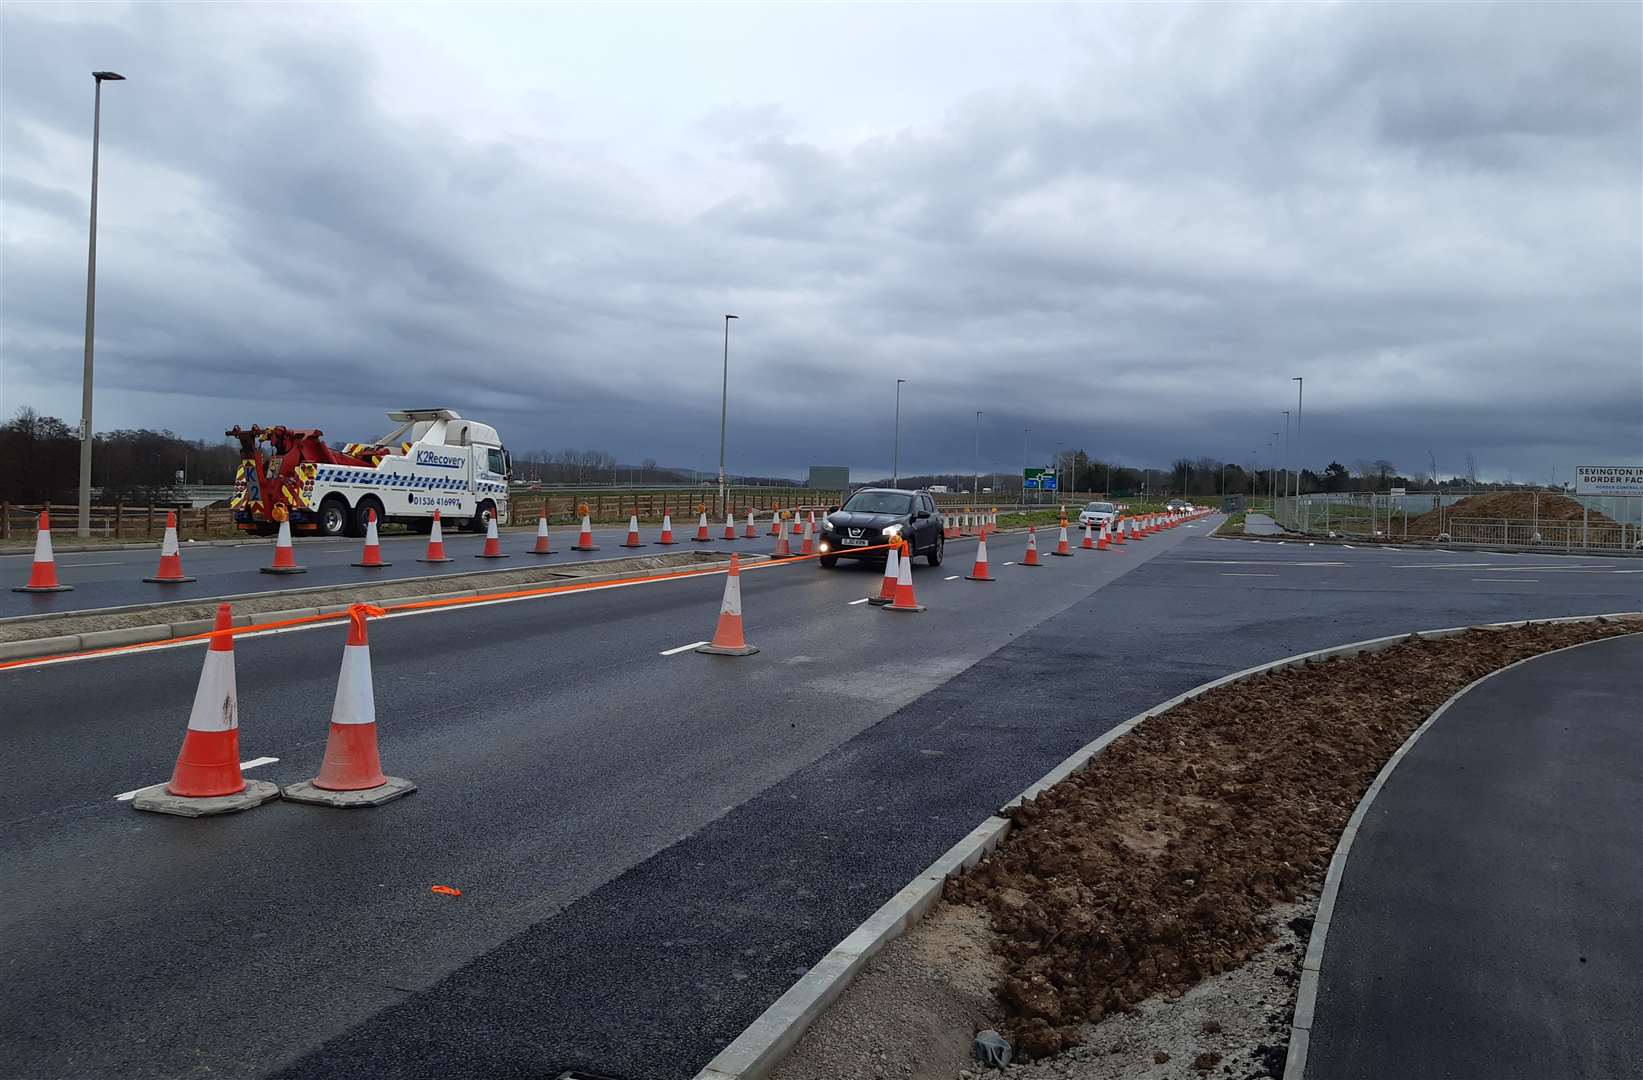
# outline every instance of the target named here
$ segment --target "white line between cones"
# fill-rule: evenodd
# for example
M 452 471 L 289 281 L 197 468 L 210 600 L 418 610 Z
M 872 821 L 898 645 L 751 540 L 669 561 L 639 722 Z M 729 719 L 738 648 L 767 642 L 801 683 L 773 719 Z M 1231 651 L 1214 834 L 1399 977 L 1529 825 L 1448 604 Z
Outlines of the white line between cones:
M 960 575 L 952 575 L 944 578 L 945 581 L 959 580 Z
M 101 567 L 123 565 L 121 562 L 114 561 L 112 562 L 99 562 L 74 564 L 64 563 L 60 565 L 64 569 L 69 569 L 93 567 Z
M 1016 564 L 1013 561 L 1006 561 L 1001 565 L 1007 566 Z
M 1260 573 L 1222 572 L 1219 576 L 1246 577 L 1276 577 L 1276 574 Z
M 1534 582 L 1538 583 L 1540 579 L 1510 578 L 1472 578 L 1472 582 Z
M 240 768 L 242 772 L 246 770 L 268 764 L 277 763 L 280 759 L 276 757 L 260 757 L 240 763 Z M 135 795 L 149 787 L 158 785 L 146 785 L 144 787 L 121 793 L 113 797 L 117 801 L 131 801 Z
M 847 606 L 853 606 L 866 603 L 869 601 L 870 597 L 864 597 L 860 599 L 847 602 Z
M 704 644 L 708 644 L 706 640 L 697 641 L 670 649 L 661 651 L 658 655 L 665 656 L 671 656 L 694 649 Z

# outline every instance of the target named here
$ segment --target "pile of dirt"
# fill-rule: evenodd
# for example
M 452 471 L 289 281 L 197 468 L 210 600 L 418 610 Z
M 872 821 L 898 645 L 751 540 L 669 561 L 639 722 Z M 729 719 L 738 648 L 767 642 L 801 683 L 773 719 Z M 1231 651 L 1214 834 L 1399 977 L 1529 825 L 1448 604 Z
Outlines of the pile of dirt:
M 997 991 L 1017 1051 L 1037 1059 L 1078 1043 L 1080 1025 L 1162 993 L 1174 997 L 1201 981 L 1241 964 L 1271 941 L 1269 909 L 1317 892 L 1340 834 L 1362 794 L 1393 751 L 1448 697 L 1474 679 L 1523 658 L 1559 647 L 1640 630 L 1638 620 L 1471 630 L 1448 639 L 1411 639 L 1379 653 L 1275 672 L 1210 692 L 1140 725 L 1065 781 L 1011 812 L 1017 829 L 969 875 L 948 882 L 947 899 L 988 909 L 1007 967 Z
M 1441 513 L 1436 509 L 1408 521 L 1408 537 L 1434 537 L 1444 530 L 1445 523 L 1454 518 L 1524 522 L 1580 522 L 1585 519 L 1591 527 L 1613 527 L 1618 524 L 1595 509 L 1588 514 L 1580 501 L 1551 492 L 1508 491 L 1491 494 L 1469 496 L 1444 509 Z

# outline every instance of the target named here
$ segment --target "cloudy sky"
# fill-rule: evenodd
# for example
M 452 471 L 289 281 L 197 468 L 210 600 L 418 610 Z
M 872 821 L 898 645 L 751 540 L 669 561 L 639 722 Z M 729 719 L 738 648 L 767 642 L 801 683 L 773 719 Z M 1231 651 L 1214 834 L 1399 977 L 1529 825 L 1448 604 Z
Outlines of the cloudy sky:
M 1130 464 L 1261 454 L 1305 375 L 1304 460 L 1388 458 L 1408 471 L 1460 472 L 1469 451 L 1489 478 L 1568 479 L 1575 465 L 1643 462 L 1643 25 L 1638 4 L 1070 5 L 366 6 L 7 3 L 1 10 L 0 406 L 79 417 L 93 68 L 127 75 L 104 91 L 99 251 L 96 427 L 158 426 L 210 438 L 238 422 L 321 427 L 335 440 L 381 435 L 388 407 L 446 405 L 497 424 L 512 449 L 588 447 L 710 470 L 717 462 L 722 319 L 730 311 L 730 469 L 798 473 L 811 463 L 850 464 L 859 479 L 889 470 L 896 378 L 902 378 L 902 471 L 972 468 L 977 408 L 984 471 L 1044 462 L 1060 442 Z

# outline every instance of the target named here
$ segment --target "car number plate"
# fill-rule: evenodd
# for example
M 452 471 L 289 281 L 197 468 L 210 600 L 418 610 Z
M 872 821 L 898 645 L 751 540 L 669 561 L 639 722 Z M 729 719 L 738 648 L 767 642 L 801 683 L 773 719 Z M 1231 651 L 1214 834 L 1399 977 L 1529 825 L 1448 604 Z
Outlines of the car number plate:
M 861 547 L 868 546 L 869 542 L 864 538 L 841 538 L 840 542 L 841 546 L 854 546 Z

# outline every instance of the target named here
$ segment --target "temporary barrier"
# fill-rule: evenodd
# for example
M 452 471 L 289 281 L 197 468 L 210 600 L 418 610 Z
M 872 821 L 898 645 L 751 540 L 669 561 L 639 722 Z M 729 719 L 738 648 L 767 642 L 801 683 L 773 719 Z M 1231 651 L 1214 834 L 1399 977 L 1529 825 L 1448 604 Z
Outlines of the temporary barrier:
M 753 539 L 757 538 L 757 533 L 755 523 L 755 512 L 753 508 L 749 508 L 747 513 L 743 538 L 748 539 Z
M 510 557 L 500 549 L 501 548 L 496 517 L 493 513 L 486 518 L 486 535 L 483 550 L 474 557 L 489 559 L 498 559 Z
M 810 556 L 815 554 L 814 532 L 814 517 L 813 512 L 805 523 L 801 541 L 801 548 L 799 554 L 803 556 Z
M 181 563 L 175 511 L 168 511 L 165 531 L 160 558 L 159 566 L 154 576 L 142 579 L 146 582 L 155 583 L 185 583 L 197 580 L 185 575 Z
M 733 513 L 727 510 L 723 535 L 723 539 L 727 541 L 734 541 L 737 537 Z
M 736 554 L 732 554 L 726 579 L 720 614 L 712 641 L 697 647 L 696 652 L 715 655 L 744 656 L 758 652 L 758 648 L 748 644 L 745 640 L 742 621 L 739 560 Z
M 900 544 L 895 542 L 889 546 L 886 557 L 885 573 L 881 581 L 880 591 L 877 596 L 870 597 L 868 602 L 875 606 L 883 606 L 894 602 L 896 586 L 899 578 Z
M 356 567 L 373 568 L 391 566 L 382 559 L 375 509 L 368 509 L 367 514 L 367 524 L 365 541 L 361 560 L 351 564 Z
M 912 561 L 911 548 L 904 541 L 902 556 L 898 570 L 897 582 L 894 594 L 893 603 L 882 609 L 887 611 L 902 612 L 922 612 L 926 610 L 924 606 L 918 604 L 915 597 L 911 571 Z
M 593 542 L 590 515 L 584 511 L 581 522 L 579 538 L 577 544 L 573 545 L 571 550 L 580 551 L 595 551 L 599 549 Z
M 700 515 L 699 522 L 696 535 L 692 538 L 694 542 L 710 542 L 709 529 L 707 516 L 705 509 Z
M 287 786 L 281 793 L 287 800 L 345 808 L 379 805 L 417 790 L 414 782 L 384 775 L 380 762 L 372 674 L 366 622 L 368 616 L 384 612 L 357 603 L 348 610 L 349 627 L 334 701 L 325 753 L 318 775 L 312 780 Z
M 988 557 L 985 536 L 978 539 L 978 543 L 974 566 L 970 575 L 966 575 L 966 580 L 977 581 L 992 581 L 997 580 L 989 574 Z
M 551 547 L 551 542 L 546 511 L 544 510 L 539 516 L 535 542 L 529 553 L 533 554 L 544 555 L 552 554 Z
M 272 565 L 259 568 L 262 573 L 281 575 L 305 573 L 307 569 L 295 563 L 289 520 L 280 520 Z
M 440 510 L 436 509 L 432 519 L 426 555 L 417 561 L 425 563 L 445 563 L 455 561 L 446 555 L 443 542 Z
M 637 519 L 637 515 L 630 515 L 627 537 L 621 546 L 627 548 L 638 548 L 646 546 L 640 539 Z
M 1025 553 L 1020 565 L 1024 566 L 1035 567 L 1042 565 L 1039 558 L 1036 539 L 1036 530 L 1034 526 L 1029 525 Z
M 1051 554 L 1062 557 L 1071 557 L 1073 553 L 1070 549 L 1067 520 L 1063 517 L 1060 522 L 1058 544 Z
M 270 783 L 244 780 L 240 767 L 238 703 L 232 635 L 224 633 L 211 637 L 185 732 L 185 737 L 170 782 L 141 790 L 131 800 L 137 810 L 193 817 L 229 813 L 254 807 L 277 797 L 278 788 Z M 226 602 L 218 606 L 214 629 L 220 632 L 232 629 L 231 608 Z
M 1083 536 L 1080 544 L 1080 548 L 1086 550 L 1094 550 L 1095 548 L 1091 524 L 1088 522 L 1082 522 Z
M 657 542 L 659 545 L 670 546 L 677 543 L 673 536 L 672 532 L 671 517 L 669 513 L 664 513 L 661 534 Z
M 788 525 L 786 519 L 781 519 L 780 525 L 777 536 L 777 542 L 771 557 L 785 559 L 792 555 L 787 532 Z

